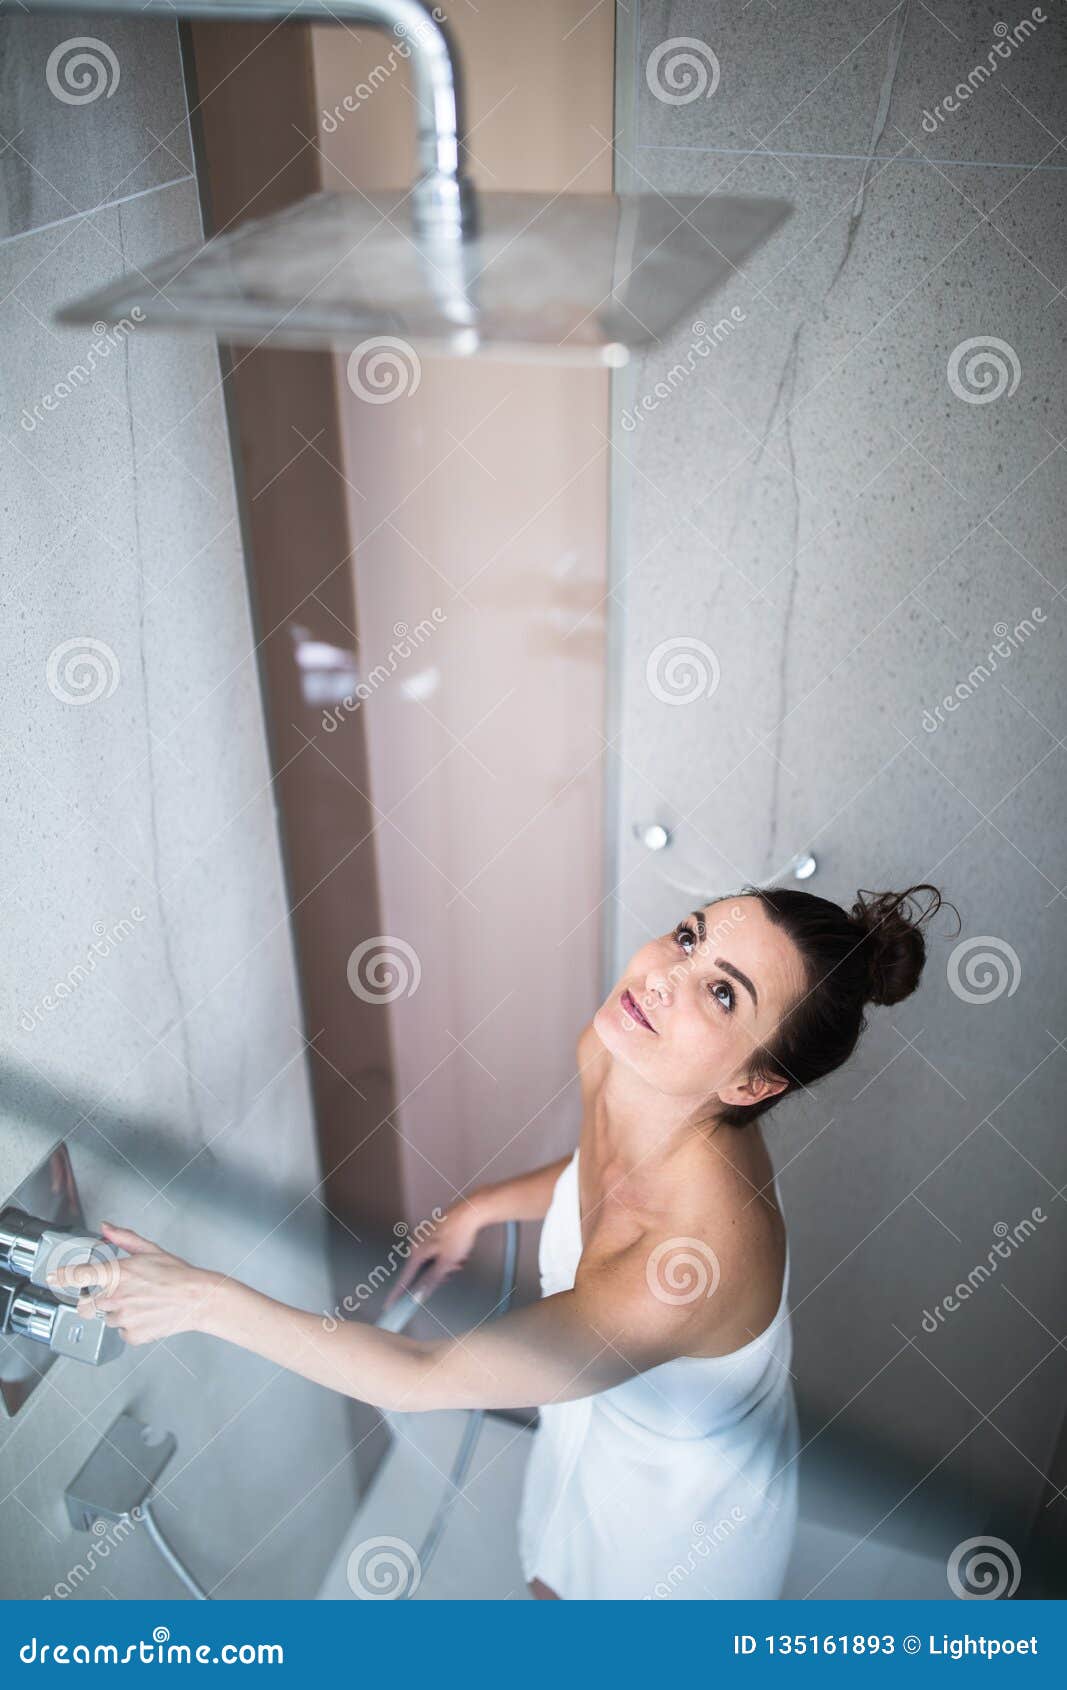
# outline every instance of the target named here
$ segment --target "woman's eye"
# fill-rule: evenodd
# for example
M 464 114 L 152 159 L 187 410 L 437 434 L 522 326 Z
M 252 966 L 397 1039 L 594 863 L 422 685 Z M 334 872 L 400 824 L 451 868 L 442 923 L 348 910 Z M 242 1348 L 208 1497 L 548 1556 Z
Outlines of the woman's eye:
M 675 931 L 674 936 L 687 956 L 692 956 L 693 950 L 696 946 L 696 936 L 691 927 L 682 924 Z M 727 1011 L 732 1011 L 735 1005 L 735 995 L 732 987 L 723 980 L 708 987 L 712 994 L 721 991 L 726 992 L 726 1000 L 718 1000 Z

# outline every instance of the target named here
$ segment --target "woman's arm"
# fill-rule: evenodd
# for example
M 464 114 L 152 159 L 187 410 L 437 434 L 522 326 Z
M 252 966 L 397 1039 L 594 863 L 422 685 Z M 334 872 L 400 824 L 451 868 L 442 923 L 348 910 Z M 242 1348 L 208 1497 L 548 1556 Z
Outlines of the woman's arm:
M 444 1409 L 513 1408 L 572 1400 L 605 1390 L 649 1366 L 683 1352 L 670 1342 L 681 1326 L 675 1311 L 656 1307 L 656 1317 L 629 1308 L 605 1285 L 595 1288 L 587 1275 L 585 1283 L 456 1336 L 422 1341 L 388 1333 L 364 1322 L 347 1322 L 327 1332 L 320 1317 L 275 1301 L 237 1281 L 223 1279 L 205 1303 L 196 1328 L 239 1345 L 315 1382 L 388 1410 L 413 1412 Z
M 570 1158 L 565 1158 L 516 1178 L 476 1188 L 469 1196 L 460 1197 L 412 1247 L 385 1300 L 384 1307 L 389 1309 L 404 1290 L 416 1283 L 415 1294 L 424 1300 L 447 1278 L 460 1269 L 469 1256 L 479 1231 L 486 1225 L 509 1220 L 538 1219 L 546 1214 L 555 1182 Z
M 469 1199 L 476 1209 L 480 1226 L 510 1220 L 526 1220 L 543 1219 L 547 1212 L 555 1185 L 571 1158 L 569 1154 L 551 1163 L 514 1178 L 484 1185 L 475 1189 Z
M 53 1284 L 84 1287 L 103 1283 L 104 1289 L 93 1298 L 83 1294 L 77 1307 L 88 1316 L 100 1311 L 132 1346 L 193 1329 L 224 1338 L 320 1384 L 386 1409 L 416 1411 L 452 1408 L 506 1408 L 572 1400 L 605 1390 L 638 1372 L 688 1352 L 696 1334 L 706 1344 L 710 1303 L 671 1304 L 658 1295 L 648 1271 L 649 1241 L 639 1240 L 617 1253 L 592 1261 L 583 1256 L 573 1290 L 551 1296 L 459 1336 L 424 1341 L 386 1332 L 366 1323 L 324 1321 L 321 1316 L 280 1303 L 225 1275 L 198 1269 L 128 1230 L 106 1226 L 107 1240 L 131 1253 L 109 1262 L 68 1265 L 51 1277 Z

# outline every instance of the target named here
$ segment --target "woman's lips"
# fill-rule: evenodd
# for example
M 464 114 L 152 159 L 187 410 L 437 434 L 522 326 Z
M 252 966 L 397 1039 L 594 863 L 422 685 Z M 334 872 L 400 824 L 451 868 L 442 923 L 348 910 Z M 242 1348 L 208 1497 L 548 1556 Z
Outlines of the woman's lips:
M 626 989 L 621 995 L 620 1001 L 623 1009 L 636 1023 L 655 1033 L 656 1029 L 652 1027 L 646 1016 L 637 1004 L 630 991 Z

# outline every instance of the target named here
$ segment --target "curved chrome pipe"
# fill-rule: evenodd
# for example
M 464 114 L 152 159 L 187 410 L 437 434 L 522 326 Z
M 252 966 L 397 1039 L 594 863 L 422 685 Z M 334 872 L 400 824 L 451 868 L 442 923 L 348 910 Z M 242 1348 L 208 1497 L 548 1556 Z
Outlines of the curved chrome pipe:
M 22 9 L 33 12 L 130 14 L 139 17 L 155 13 L 192 20 L 293 21 L 326 24 L 365 23 L 389 29 L 410 45 L 417 118 L 419 173 L 412 192 L 413 222 L 419 232 L 443 239 L 468 237 L 477 230 L 475 189 L 461 169 L 461 151 L 465 136 L 462 81 L 459 55 L 444 24 L 422 0 L 269 0 L 22 0 Z

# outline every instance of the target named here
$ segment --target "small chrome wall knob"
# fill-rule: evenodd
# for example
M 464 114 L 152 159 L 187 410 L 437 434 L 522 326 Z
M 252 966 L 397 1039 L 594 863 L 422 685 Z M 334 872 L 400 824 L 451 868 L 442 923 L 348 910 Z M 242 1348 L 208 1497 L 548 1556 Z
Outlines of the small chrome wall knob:
M 641 842 L 649 851 L 658 851 L 667 847 L 671 839 L 671 832 L 660 823 L 649 823 L 647 824 L 636 824 L 634 832 Z

